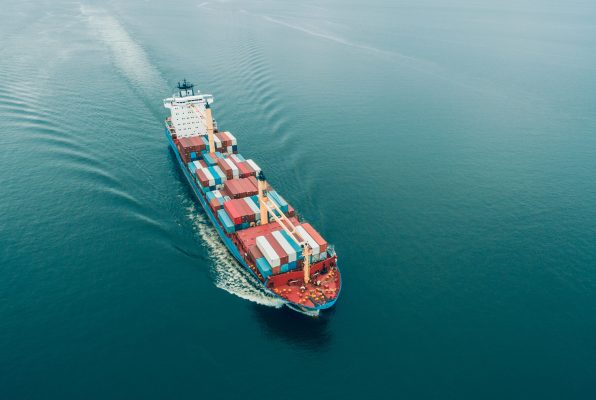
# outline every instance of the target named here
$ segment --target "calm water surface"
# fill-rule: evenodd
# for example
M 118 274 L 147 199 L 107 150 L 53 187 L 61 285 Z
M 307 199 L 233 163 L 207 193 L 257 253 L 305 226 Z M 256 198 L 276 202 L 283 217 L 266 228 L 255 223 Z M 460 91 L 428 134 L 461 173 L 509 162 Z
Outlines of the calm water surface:
M 3 2 L 0 14 L 0 399 L 129 399 L 236 398 L 257 399 L 440 398 L 587 399 L 596 397 L 596 10 L 594 1 L 271 1 L 180 1 L 176 2 L 58 1 Z M 337 247 L 345 286 L 336 307 L 318 319 L 305 319 L 260 292 L 225 252 L 192 197 L 163 138 L 161 101 L 184 76 L 215 97 L 214 112 L 220 126 L 236 134 L 243 155 L 254 158 L 264 169 L 273 185 Z

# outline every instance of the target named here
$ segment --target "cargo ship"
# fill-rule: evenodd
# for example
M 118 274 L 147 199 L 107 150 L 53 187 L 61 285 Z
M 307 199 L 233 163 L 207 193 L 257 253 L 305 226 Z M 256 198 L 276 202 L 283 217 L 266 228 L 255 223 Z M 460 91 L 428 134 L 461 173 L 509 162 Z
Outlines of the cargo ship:
M 177 84 L 177 92 L 163 101 L 164 107 L 171 111 L 165 122 L 165 135 L 185 177 L 197 199 L 228 250 L 238 263 L 257 279 L 267 293 L 282 300 L 290 309 L 309 315 L 319 315 L 320 311 L 332 307 L 337 300 L 341 290 L 341 277 L 334 248 L 308 223 L 303 220 L 294 209 L 268 182 L 263 171 L 254 160 L 244 158 L 238 151 L 237 139 L 232 133 L 218 129 L 217 122 L 213 119 L 211 107 L 214 100 L 212 95 L 203 94 L 185 79 Z

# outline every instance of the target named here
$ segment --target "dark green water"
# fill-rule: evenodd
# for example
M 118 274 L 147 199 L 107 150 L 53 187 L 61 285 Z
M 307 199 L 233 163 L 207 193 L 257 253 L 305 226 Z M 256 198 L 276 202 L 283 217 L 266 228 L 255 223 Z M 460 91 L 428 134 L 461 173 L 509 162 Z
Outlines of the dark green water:
M 596 7 L 592 1 L 377 1 L 373 3 L 338 1 L 180 2 L 3 2 L 0 13 L 0 399 L 137 399 L 230 398 L 263 399 L 442 398 L 465 399 L 588 399 L 596 397 Z M 272 184 L 331 241 L 340 255 L 344 287 L 336 308 L 315 320 L 292 313 L 258 291 L 226 254 L 194 202 L 163 138 L 161 101 L 184 76 L 215 97 L 214 112 L 220 126 L 237 134 L 242 153 L 255 159 L 265 170 Z

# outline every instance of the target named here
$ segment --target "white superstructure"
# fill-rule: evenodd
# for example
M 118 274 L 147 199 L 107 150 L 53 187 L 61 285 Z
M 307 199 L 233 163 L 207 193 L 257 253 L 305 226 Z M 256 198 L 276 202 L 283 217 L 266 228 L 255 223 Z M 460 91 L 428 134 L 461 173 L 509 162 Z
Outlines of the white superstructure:
M 198 90 L 196 95 L 194 91 L 194 85 L 184 80 L 182 83 L 178 81 L 178 86 L 179 92 L 171 97 L 163 100 L 164 106 L 171 110 L 171 120 L 178 138 L 185 137 L 207 135 L 207 125 L 204 113 L 205 105 L 213 103 L 213 95 L 201 94 Z M 194 109 L 190 107 L 191 104 L 195 106 Z

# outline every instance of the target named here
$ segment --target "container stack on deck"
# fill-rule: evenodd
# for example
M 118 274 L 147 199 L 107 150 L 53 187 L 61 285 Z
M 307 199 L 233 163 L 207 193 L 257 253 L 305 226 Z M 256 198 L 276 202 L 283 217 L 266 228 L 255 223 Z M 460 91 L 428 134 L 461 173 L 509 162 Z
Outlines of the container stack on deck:
M 302 250 L 298 243 L 271 218 L 269 223 L 261 225 L 257 183 L 256 176 L 261 169 L 253 160 L 247 159 L 237 152 L 237 140 L 230 132 L 217 132 L 214 136 L 215 152 L 209 152 L 209 145 L 207 136 L 193 136 L 175 139 L 176 145 L 192 176 L 205 195 L 206 201 L 228 235 L 233 235 L 240 250 L 257 269 L 265 279 L 272 275 L 293 271 L 302 268 L 303 262 Z M 294 210 L 280 194 L 268 186 L 268 197 L 291 221 L 296 227 L 298 233 L 312 249 L 311 264 L 324 260 L 327 256 L 327 243 L 309 223 L 300 223 L 296 217 Z

